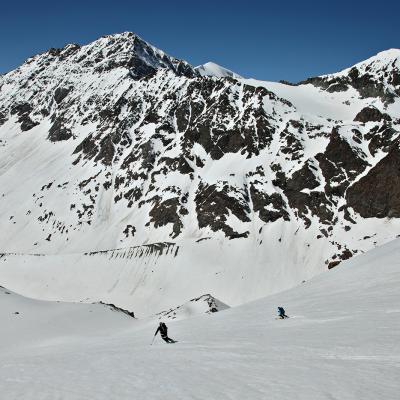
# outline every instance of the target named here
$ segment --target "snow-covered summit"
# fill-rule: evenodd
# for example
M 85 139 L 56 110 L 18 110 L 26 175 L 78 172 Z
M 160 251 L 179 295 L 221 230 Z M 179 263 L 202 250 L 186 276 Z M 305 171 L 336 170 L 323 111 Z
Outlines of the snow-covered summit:
M 195 70 L 198 71 L 201 76 L 211 76 L 219 78 L 225 77 L 229 77 L 237 79 L 242 79 L 242 77 L 238 74 L 215 63 L 211 62 L 206 63 L 199 66 L 195 67 Z
M 381 52 L 374 56 L 351 67 L 347 68 L 340 72 L 309 79 L 299 84 L 311 84 L 321 88 L 331 93 L 336 92 L 345 92 L 351 89 L 355 89 L 362 98 L 379 98 L 386 106 L 395 102 L 396 98 L 400 97 L 400 49 L 390 49 Z
M 348 74 L 354 67 L 361 71 L 372 74 L 380 73 L 384 71 L 395 69 L 400 70 L 400 49 L 393 48 L 383 51 L 382 51 L 371 57 L 358 63 L 351 67 L 347 68 L 340 72 L 331 75 L 341 75 Z
M 53 48 L 46 52 L 30 58 L 19 68 L 31 68 L 40 65 L 51 66 L 52 63 L 64 64 L 68 69 L 69 73 L 83 72 L 91 69 L 94 73 L 105 72 L 109 71 L 113 69 L 124 68 L 129 70 L 131 77 L 138 79 L 154 73 L 159 69 L 166 69 L 171 71 L 178 75 L 192 76 L 196 75 L 193 68 L 186 62 L 170 56 L 142 39 L 137 35 L 131 32 L 126 32 L 122 33 L 114 34 L 104 36 L 86 45 L 81 46 L 77 44 L 69 44 L 59 49 Z

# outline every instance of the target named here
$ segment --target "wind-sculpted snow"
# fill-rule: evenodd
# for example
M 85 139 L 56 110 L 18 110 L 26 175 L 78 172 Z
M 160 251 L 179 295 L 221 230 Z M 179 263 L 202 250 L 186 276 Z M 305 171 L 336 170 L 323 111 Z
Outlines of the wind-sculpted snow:
M 167 260 L 176 266 L 176 274 L 156 278 L 166 292 L 156 296 L 159 310 L 209 292 L 229 304 L 237 303 L 232 294 L 245 301 L 286 288 L 336 265 L 341 261 L 394 238 L 398 234 L 400 213 L 397 185 L 392 185 L 399 145 L 400 109 L 399 52 L 392 49 L 340 73 L 311 79 L 298 85 L 247 80 L 233 74 L 202 73 L 188 64 L 167 55 L 131 33 L 104 37 L 86 46 L 70 45 L 30 58 L 18 69 L 0 77 L 0 219 L 3 228 L 0 234 L 1 252 L 6 253 L 31 254 L 60 257 L 78 255 L 79 263 L 98 252 L 101 274 L 109 261 L 101 252 L 115 249 L 117 255 L 139 250 L 145 253 L 154 243 L 171 243 L 180 253 L 170 261 L 167 254 L 160 255 L 155 262 L 164 266 Z M 133 257 L 126 271 L 126 288 L 119 293 L 115 290 L 103 301 L 131 306 L 128 287 L 144 287 L 146 297 L 156 289 L 148 280 L 139 280 L 134 271 L 141 270 L 141 257 Z M 54 298 L 47 268 L 37 267 L 27 290 L 28 294 Z M 25 291 L 17 282 L 21 264 L 13 255 L 2 262 L 0 279 Z M 212 258 L 216 255 L 230 260 L 227 285 L 243 281 L 238 289 L 232 290 L 218 283 L 218 260 Z M 76 298 L 91 277 L 83 272 L 61 290 L 63 296 Z M 209 272 L 180 292 L 181 281 L 176 279 L 185 268 L 196 276 Z M 247 254 L 246 261 L 228 256 L 231 245 Z M 250 276 L 261 277 L 260 288 L 252 291 Z M 107 285 L 98 282 L 98 293 L 103 293 Z M 209 259 L 199 254 L 205 249 L 210 252 Z M 297 250 L 288 257 L 284 250 Z M 172 296 L 167 304 L 162 298 Z

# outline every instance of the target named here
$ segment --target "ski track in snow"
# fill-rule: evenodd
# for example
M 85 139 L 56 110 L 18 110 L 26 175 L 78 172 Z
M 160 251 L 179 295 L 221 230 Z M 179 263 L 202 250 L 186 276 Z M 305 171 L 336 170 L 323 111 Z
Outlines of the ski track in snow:
M 218 400 L 249 399 L 366 399 L 397 400 L 399 391 L 400 349 L 398 338 L 400 318 L 397 306 L 400 293 L 400 241 L 396 240 L 364 255 L 345 262 L 340 266 L 290 290 L 215 314 L 194 317 L 173 323 L 168 321 L 169 335 L 180 343 L 167 345 L 159 337 L 150 345 L 157 323 L 156 319 L 135 320 L 101 305 L 45 302 L 24 298 L 0 288 L 0 317 L 3 322 L 0 332 L 0 352 L 2 356 L 0 367 L 0 392 L 5 399 L 57 399 L 61 400 L 108 399 L 214 399 Z M 292 318 L 281 321 L 273 317 L 277 305 L 283 305 Z

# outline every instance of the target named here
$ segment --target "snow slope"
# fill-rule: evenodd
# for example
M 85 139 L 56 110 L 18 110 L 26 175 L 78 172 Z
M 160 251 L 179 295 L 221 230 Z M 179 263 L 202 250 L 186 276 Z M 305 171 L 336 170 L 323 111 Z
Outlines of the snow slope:
M 250 241 L 227 241 L 203 240 L 198 243 L 188 241 L 166 245 L 158 249 L 151 245 L 132 248 L 85 254 L 34 255 L 6 254 L 0 255 L 0 275 L 2 285 L 26 296 L 48 300 L 78 301 L 112 303 L 135 312 L 138 317 L 148 316 L 184 303 L 190 299 L 209 293 L 230 306 L 235 306 L 294 286 L 303 280 L 307 280 L 321 272 L 320 258 L 330 243 L 324 240 L 318 240 L 313 246 L 313 252 L 304 253 L 310 246 L 306 230 L 302 227 L 296 228 L 287 223 L 282 227 L 271 226 L 264 228 L 257 243 Z M 291 240 L 295 229 L 299 230 L 295 235 L 296 241 Z M 369 246 L 366 241 L 358 246 Z M 269 245 L 263 246 L 262 241 Z
M 291 102 L 302 116 L 317 123 L 323 118 L 330 118 L 336 120 L 341 120 L 347 123 L 352 123 L 356 114 L 364 107 L 371 104 L 371 100 L 363 99 L 358 99 L 355 89 L 343 93 L 333 94 L 321 91 L 320 89 L 310 84 L 305 85 L 293 86 L 275 82 L 266 82 L 253 79 L 247 79 L 243 81 L 251 85 L 264 87 L 281 97 Z M 383 108 L 380 102 L 378 102 L 381 108 Z
M 170 336 L 180 341 L 174 345 L 168 345 L 158 339 L 150 346 L 158 319 L 135 320 L 93 305 L 68 305 L 39 302 L 0 292 L 0 319 L 6 322 L 0 331 L 0 352 L 2 356 L 0 367 L 0 391 L 6 400 L 21 399 L 31 400 L 54 399 L 65 400 L 102 399 L 187 399 L 244 400 L 281 399 L 322 400 L 327 399 L 354 400 L 397 399 L 399 391 L 400 353 L 398 334 L 400 327 L 400 307 L 398 301 L 400 294 L 400 241 L 396 240 L 365 254 L 344 262 L 336 268 L 285 292 L 221 312 L 168 323 Z M 275 319 L 274 312 L 277 305 L 283 305 L 291 318 L 283 321 Z M 86 315 L 94 315 L 90 321 Z
M 121 312 L 112 312 L 107 305 L 51 302 L 36 300 L 20 296 L 0 286 L 0 308 L 2 325 L 1 330 L 1 339 L 2 353 L 7 349 L 13 352 L 15 348 L 22 352 L 27 348 L 37 347 L 41 348 L 47 345 L 62 344 L 66 342 L 73 343 L 84 336 L 89 340 L 94 340 L 99 337 L 106 337 L 114 332 L 114 326 L 118 325 L 120 329 L 131 326 L 136 321 Z

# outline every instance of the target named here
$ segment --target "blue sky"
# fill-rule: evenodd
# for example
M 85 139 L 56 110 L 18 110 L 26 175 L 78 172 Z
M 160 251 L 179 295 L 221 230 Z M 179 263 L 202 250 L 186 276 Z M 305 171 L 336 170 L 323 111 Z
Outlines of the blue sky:
M 0 74 L 15 68 L 31 55 L 44 51 L 51 47 L 61 47 L 70 42 L 85 44 L 107 34 L 125 31 L 133 31 L 149 42 L 175 57 L 184 59 L 194 65 L 212 61 L 231 69 L 244 76 L 267 80 L 281 80 L 298 81 L 307 77 L 338 71 L 388 48 L 400 47 L 400 2 L 392 0 L 369 1 L 349 0 L 323 1 L 203 0 L 196 1 L 170 0 L 158 1 L 111 0 L 13 1 L 5 0 L 0 8 Z

